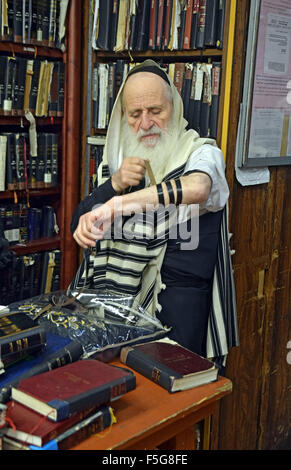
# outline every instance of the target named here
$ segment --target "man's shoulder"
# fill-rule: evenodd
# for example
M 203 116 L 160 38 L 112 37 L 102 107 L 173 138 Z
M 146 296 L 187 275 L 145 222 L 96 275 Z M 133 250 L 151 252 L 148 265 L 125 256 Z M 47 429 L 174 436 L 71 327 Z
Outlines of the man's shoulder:
M 203 155 L 211 157 L 212 156 L 219 158 L 223 157 L 222 151 L 221 150 L 218 146 L 205 143 L 193 151 L 189 156 L 189 158 L 197 156 L 201 156 Z

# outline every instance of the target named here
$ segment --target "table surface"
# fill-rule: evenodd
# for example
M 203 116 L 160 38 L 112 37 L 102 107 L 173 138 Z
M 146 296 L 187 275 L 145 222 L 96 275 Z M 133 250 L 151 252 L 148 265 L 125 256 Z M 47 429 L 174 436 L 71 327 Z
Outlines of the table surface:
M 129 392 L 114 402 L 112 406 L 117 422 L 107 429 L 90 437 L 71 449 L 76 450 L 90 450 L 137 449 L 146 448 L 150 449 L 153 447 L 146 447 L 145 439 L 149 439 L 146 446 L 153 446 L 157 439 L 161 440 L 163 432 L 166 437 L 171 437 L 170 433 L 182 431 L 191 424 L 205 418 L 211 414 L 214 406 L 224 396 L 232 392 L 232 382 L 226 378 L 219 377 L 217 381 L 188 390 L 171 393 L 135 371 L 136 380 L 136 389 Z M 113 364 L 124 367 L 120 362 L 114 360 Z M 189 424 L 185 424 L 188 418 Z

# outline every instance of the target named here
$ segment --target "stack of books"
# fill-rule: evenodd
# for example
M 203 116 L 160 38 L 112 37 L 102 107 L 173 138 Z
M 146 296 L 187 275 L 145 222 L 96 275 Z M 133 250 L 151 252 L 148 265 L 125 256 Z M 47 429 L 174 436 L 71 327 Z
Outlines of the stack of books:
M 11 388 L 11 400 L 6 403 L 6 417 L 7 423 L 14 423 L 13 427 L 8 425 L 2 429 L 4 448 L 33 449 L 68 449 L 91 435 L 109 427 L 116 422 L 111 403 L 136 387 L 135 375 L 131 371 L 104 363 L 93 359 L 83 359 L 46 372 L 23 379 L 16 386 Z

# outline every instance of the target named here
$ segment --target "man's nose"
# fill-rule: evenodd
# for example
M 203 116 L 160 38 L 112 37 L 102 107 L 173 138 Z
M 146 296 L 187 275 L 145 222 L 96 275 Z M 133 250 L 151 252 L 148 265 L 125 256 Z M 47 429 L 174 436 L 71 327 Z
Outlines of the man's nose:
M 147 113 L 143 113 L 141 117 L 141 121 L 140 125 L 141 129 L 145 130 L 149 130 L 152 127 L 153 123 L 150 117 Z

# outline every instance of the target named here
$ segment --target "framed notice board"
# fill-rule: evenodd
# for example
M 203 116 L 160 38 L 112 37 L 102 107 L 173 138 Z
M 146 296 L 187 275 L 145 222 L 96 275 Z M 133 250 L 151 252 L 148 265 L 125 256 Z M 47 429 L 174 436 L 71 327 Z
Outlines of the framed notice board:
M 252 0 L 251 2 L 243 95 L 238 132 L 237 151 L 237 162 L 239 167 L 262 167 L 278 165 L 291 165 L 291 0 Z

